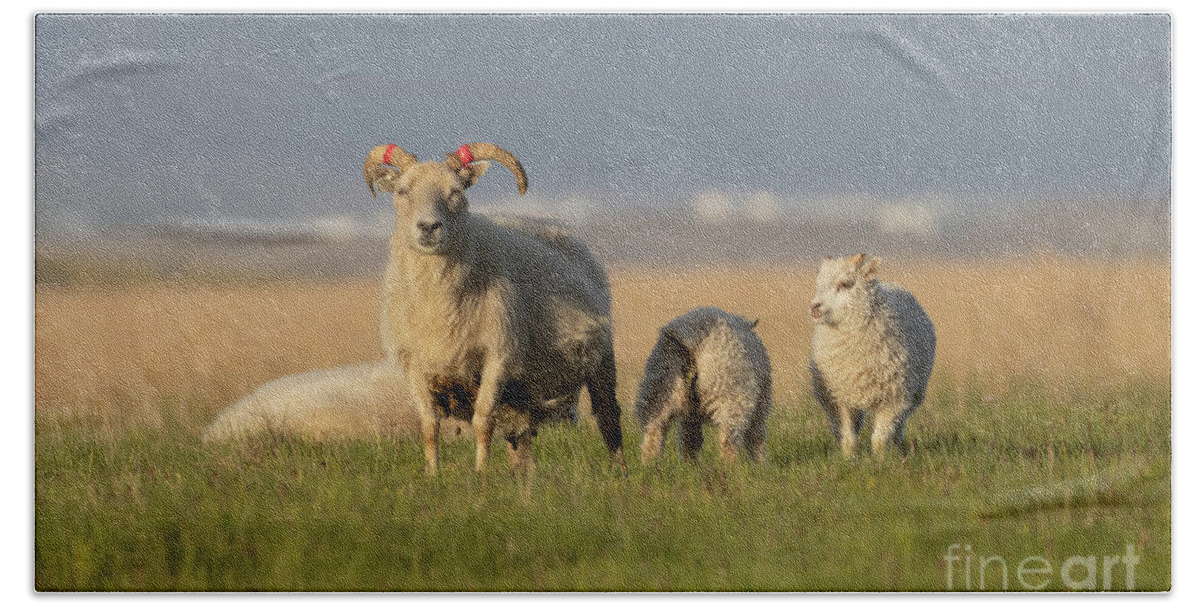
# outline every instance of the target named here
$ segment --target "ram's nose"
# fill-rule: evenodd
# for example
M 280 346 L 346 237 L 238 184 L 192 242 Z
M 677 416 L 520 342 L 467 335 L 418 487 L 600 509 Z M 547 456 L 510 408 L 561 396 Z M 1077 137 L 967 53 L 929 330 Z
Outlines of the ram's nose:
M 823 315 L 821 308 L 821 304 L 818 302 L 813 302 L 810 307 L 810 313 L 813 319 L 821 319 Z
M 435 236 L 439 230 L 443 227 L 443 222 L 436 220 L 431 221 L 418 221 L 416 225 L 421 232 L 426 236 Z

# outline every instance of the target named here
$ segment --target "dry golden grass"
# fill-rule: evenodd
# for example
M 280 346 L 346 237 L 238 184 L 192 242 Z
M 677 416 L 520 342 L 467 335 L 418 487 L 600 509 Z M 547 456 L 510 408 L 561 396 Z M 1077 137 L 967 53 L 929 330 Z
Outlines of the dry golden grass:
M 101 423 L 162 424 L 164 402 L 219 410 L 266 381 L 288 374 L 379 358 L 377 281 L 345 281 L 248 285 L 152 284 L 111 287 L 37 287 L 35 309 L 35 397 L 38 416 L 80 415 Z M 1170 381 L 1170 263 L 1166 260 L 1117 263 L 1043 257 L 1006 260 L 883 264 L 881 277 L 905 285 L 922 301 L 937 327 L 939 342 L 933 384 L 948 382 L 959 392 L 969 387 L 1000 391 L 1013 380 L 1043 382 L 1057 391 L 1110 386 L 1137 378 Z M 773 360 L 777 403 L 785 406 L 808 395 L 806 362 L 811 328 L 806 314 L 816 263 L 784 268 L 747 267 L 708 269 L 613 269 L 612 277 L 620 399 L 629 404 L 660 325 L 698 305 L 714 305 L 761 321 L 758 328 Z
M 378 341 L 378 303 L 375 283 L 351 282 L 222 286 L 149 284 L 125 287 L 37 287 L 35 299 L 35 398 L 38 414 L 78 413 L 106 423 L 128 418 L 160 424 L 163 400 L 178 399 L 220 409 L 264 382 L 283 375 L 382 357 Z
M 958 387 L 973 386 L 998 391 L 1015 380 L 1041 381 L 1057 389 L 1069 390 L 1121 382 L 1134 378 L 1170 381 L 1170 264 L 1166 261 L 1116 263 L 1086 260 L 1039 257 L 988 261 L 883 263 L 880 273 L 883 280 L 901 284 L 915 294 L 929 312 L 939 336 L 933 383 L 948 381 Z M 698 305 L 714 305 L 759 321 L 758 329 L 773 361 L 776 401 L 787 402 L 808 391 L 807 359 L 812 328 L 806 311 L 813 294 L 817 262 L 810 265 L 781 268 L 693 269 L 667 274 L 659 270 L 613 272 L 617 355 L 626 397 L 635 389 L 644 359 L 654 343 L 656 329 L 670 319 Z

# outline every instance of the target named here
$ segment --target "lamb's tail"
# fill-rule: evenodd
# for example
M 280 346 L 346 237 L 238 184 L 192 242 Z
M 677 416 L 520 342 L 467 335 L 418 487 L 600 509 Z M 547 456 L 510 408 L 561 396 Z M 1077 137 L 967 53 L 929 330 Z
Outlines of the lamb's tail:
M 279 378 L 263 385 L 219 414 L 203 433 L 203 441 L 227 441 L 262 434 L 298 436 L 312 440 L 377 437 L 381 435 L 413 436 L 419 433 L 419 424 L 402 367 L 385 361 L 379 361 L 310 372 Z

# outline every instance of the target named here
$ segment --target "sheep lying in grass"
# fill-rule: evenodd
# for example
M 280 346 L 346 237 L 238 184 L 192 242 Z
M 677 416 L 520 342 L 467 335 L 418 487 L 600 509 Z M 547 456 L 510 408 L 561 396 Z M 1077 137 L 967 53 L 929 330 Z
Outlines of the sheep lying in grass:
M 203 433 L 204 441 L 228 441 L 261 434 L 297 437 L 317 441 L 387 436 L 416 437 L 420 435 L 420 425 L 409 392 L 408 381 L 401 367 L 382 361 L 292 375 L 266 383 L 219 414 Z M 460 396 L 446 391 L 440 396 L 445 408 L 453 409 Z M 442 429 L 446 435 L 455 436 L 468 427 L 464 422 Z
M 493 434 L 499 429 L 510 442 L 510 459 L 532 465 L 531 439 L 539 423 L 569 402 L 586 384 L 599 430 L 613 459 L 624 468 L 619 406 L 616 400 L 609 285 L 602 267 L 592 258 L 585 245 L 560 228 L 531 221 L 502 223 L 469 212 L 464 191 L 485 175 L 491 158 L 514 173 L 521 194 L 528 187 L 525 172 L 513 154 L 491 143 L 473 143 L 462 146 L 442 162 L 423 162 L 393 144 L 375 147 L 364 161 L 364 176 L 373 194 L 378 189 L 392 193 L 397 219 L 383 290 L 383 344 L 389 360 L 407 369 L 412 398 L 421 422 L 427 474 L 436 474 L 438 466 L 437 436 L 441 419 L 446 415 L 434 402 L 440 386 L 462 387 L 473 395 L 472 426 L 476 441 L 476 470 L 484 470 Z
M 810 367 L 814 396 L 827 414 L 833 433 L 846 457 L 852 457 L 865 411 L 873 413 L 874 425 L 871 442 L 873 453 L 882 454 L 891 442 L 903 451 L 903 431 L 906 420 L 923 401 L 934 361 L 936 340 L 933 324 L 913 295 L 900 287 L 880 282 L 875 278 L 880 258 L 867 259 L 865 253 L 842 259 L 826 258 L 819 268 L 816 284 L 816 295 L 809 307 L 814 326 Z
M 702 423 L 711 421 L 717 428 L 722 459 L 737 460 L 739 448 L 744 448 L 755 461 L 765 459 L 766 421 L 772 406 L 770 361 L 763 344 L 753 329 L 757 323 L 713 307 L 702 307 L 680 316 L 663 327 L 646 363 L 644 375 L 635 403 L 635 414 L 643 429 L 642 460 L 648 463 L 660 454 L 669 428 L 676 419 L 680 422 L 681 447 L 685 459 L 694 459 L 702 445 Z
M 403 368 L 387 361 L 377 361 L 297 374 L 273 380 L 261 386 L 220 413 L 204 431 L 202 437 L 205 442 L 240 440 L 257 435 L 295 437 L 316 442 L 376 438 L 383 436 L 408 439 L 421 437 L 421 427 Z M 472 436 L 470 422 L 474 396 L 467 387 L 456 385 L 437 386 L 434 402 L 450 421 L 441 426 L 441 437 L 448 438 Z M 553 421 L 576 421 L 578 393 L 544 406 L 543 410 L 560 416 Z

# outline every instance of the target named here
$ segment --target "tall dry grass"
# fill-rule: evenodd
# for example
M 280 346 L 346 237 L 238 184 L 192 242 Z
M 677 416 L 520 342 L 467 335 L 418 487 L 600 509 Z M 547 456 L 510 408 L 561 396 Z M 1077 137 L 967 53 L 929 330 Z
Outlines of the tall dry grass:
M 38 417 L 81 416 L 101 424 L 163 424 L 164 402 L 215 412 L 266 381 L 284 375 L 379 358 L 377 281 L 347 281 L 234 285 L 150 284 L 110 287 L 37 287 L 35 307 L 35 398 Z M 933 384 L 947 383 L 959 391 L 970 389 L 1000 391 L 1016 380 L 1040 382 L 1060 392 L 1108 387 L 1135 380 L 1170 382 L 1170 266 L 1167 260 L 1120 263 L 1041 257 L 1010 260 L 884 263 L 880 275 L 909 288 L 924 304 L 938 329 L 939 341 Z M 806 362 L 811 328 L 806 312 L 813 288 L 816 264 L 779 268 L 754 267 L 662 269 L 623 268 L 611 271 L 621 402 L 629 404 L 660 325 L 698 305 L 714 305 L 761 321 L 758 328 L 774 363 L 776 402 L 783 406 L 808 397 Z
M 1134 379 L 1168 382 L 1170 377 L 1170 266 L 1167 260 L 1118 263 L 1042 256 L 1021 259 L 891 263 L 885 259 L 880 271 L 882 280 L 898 283 L 911 290 L 928 310 L 938 333 L 937 356 L 932 383 L 999 391 L 1016 380 L 1042 382 L 1057 390 L 1101 389 Z M 772 358 L 777 400 L 789 401 L 808 391 L 807 359 L 812 327 L 806 312 L 814 292 L 815 264 L 780 268 L 690 269 L 666 274 L 660 270 L 630 270 L 613 273 L 617 352 L 626 397 L 636 386 L 642 362 L 652 347 L 656 329 L 670 319 L 698 305 L 714 305 L 760 321 L 758 328 Z
M 175 401 L 216 411 L 274 377 L 382 357 L 378 336 L 378 289 L 374 283 L 357 282 L 331 283 L 314 282 L 232 286 L 147 284 L 121 287 L 37 287 L 35 298 L 35 399 L 38 416 L 79 415 L 103 423 L 137 422 L 161 425 L 163 403 Z

